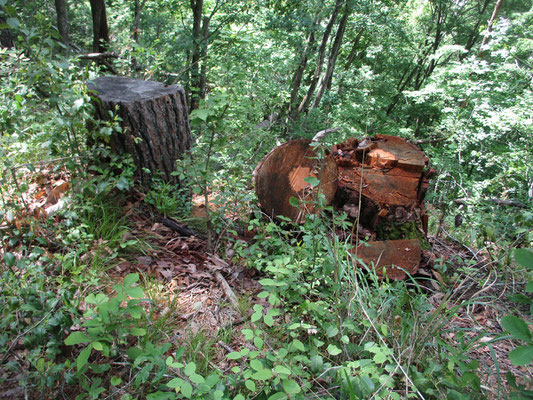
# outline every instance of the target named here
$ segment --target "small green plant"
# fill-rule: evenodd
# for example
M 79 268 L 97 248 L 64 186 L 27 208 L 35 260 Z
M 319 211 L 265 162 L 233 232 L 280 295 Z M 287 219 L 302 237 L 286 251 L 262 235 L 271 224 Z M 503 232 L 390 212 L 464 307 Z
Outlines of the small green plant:
M 84 321 L 81 325 L 87 330 L 72 332 L 65 340 L 66 345 L 72 346 L 81 344 L 85 345 L 76 358 L 77 375 L 81 378 L 89 369 L 97 375 L 110 370 L 110 362 L 98 363 L 91 363 L 90 361 L 93 350 L 98 351 L 108 361 L 123 353 L 127 348 L 131 347 L 131 341 L 146 335 L 146 330 L 142 325 L 141 319 L 145 312 L 139 304 L 144 296 L 143 290 L 135 284 L 139 279 L 139 274 L 129 274 L 124 279 L 123 284 L 118 284 L 113 287 L 116 293 L 112 298 L 102 293 L 88 295 L 85 299 L 85 303 L 89 306 L 84 315 Z M 95 388 L 91 385 L 85 394 L 81 395 L 80 399 L 88 396 L 92 398 L 91 392 L 100 392 L 100 387 Z M 138 363 L 148 360 L 147 356 Z
M 147 193 L 144 201 L 153 206 L 162 214 L 170 217 L 175 216 L 180 217 L 187 216 L 190 212 L 191 207 L 189 195 L 189 189 L 185 188 L 179 188 L 171 184 L 155 179 L 149 192 Z

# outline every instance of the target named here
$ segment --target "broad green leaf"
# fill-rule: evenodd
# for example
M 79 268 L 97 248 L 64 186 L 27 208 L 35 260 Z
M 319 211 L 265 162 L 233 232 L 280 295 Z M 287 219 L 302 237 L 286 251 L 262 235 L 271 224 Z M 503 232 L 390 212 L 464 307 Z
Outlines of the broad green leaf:
M 533 280 L 531 281 L 529 281 L 526 286 L 525 291 L 528 293 L 533 293 Z
M 329 344 L 331 345 L 328 345 L 327 350 L 330 355 L 335 356 L 341 353 L 342 352 L 338 347 L 333 344 Z
M 283 374 L 289 376 L 291 373 L 291 371 L 286 367 L 282 365 L 278 365 L 274 368 L 274 372 L 279 375 L 279 374 Z
M 530 341 L 532 336 L 528 326 L 525 321 L 515 316 L 509 315 L 508 316 L 504 316 L 501 320 L 502 327 L 514 337 L 514 338 L 526 341 Z
M 250 367 L 256 371 L 260 371 L 264 369 L 263 364 L 258 360 L 251 360 L 250 363 Z
M 131 329 L 130 331 L 131 335 L 140 337 L 141 336 L 145 336 L 146 334 L 146 330 L 143 328 L 134 328 L 136 327 L 132 328 Z
M 181 386 L 181 391 L 184 396 L 188 398 L 191 398 L 192 396 L 193 387 L 192 386 L 189 382 L 186 381 L 185 380 Z
M 4 261 L 9 268 L 13 267 L 14 266 L 16 262 L 16 258 L 14 254 L 10 252 L 8 252 L 4 254 Z
M 256 373 L 252 374 L 251 378 L 255 380 L 260 380 L 265 381 L 270 379 L 274 376 L 273 375 L 271 371 L 267 369 L 263 369 L 263 370 L 255 372 Z
M 514 258 L 517 263 L 523 267 L 529 269 L 533 269 L 533 252 L 527 249 L 521 248 L 517 248 L 519 249 L 514 249 L 513 254 L 514 252 Z
M 167 387 L 175 389 L 176 388 L 182 387 L 183 383 L 185 382 L 183 379 L 179 378 L 174 378 L 166 384 Z
M 252 330 L 250 329 L 242 329 L 241 331 L 244 337 L 244 339 L 248 341 L 252 339 L 254 335 Z
M 387 357 L 383 352 L 379 352 L 374 355 L 373 360 L 375 363 L 380 364 L 384 363 L 387 359 Z
M 92 345 L 90 343 L 86 348 L 81 351 L 76 360 L 77 369 L 78 371 L 85 366 L 88 362 L 92 349 Z
M 282 385 L 286 393 L 291 394 L 295 394 L 300 393 L 301 389 L 298 383 L 292 380 L 288 379 L 282 381 Z
M 232 352 L 228 354 L 227 353 L 226 357 L 231 360 L 236 360 L 241 358 L 244 356 L 239 352 Z
M 299 203 L 298 199 L 295 197 L 293 196 L 289 198 L 289 204 L 294 207 L 298 207 Z
M 189 377 L 189 378 L 192 382 L 197 384 L 201 384 L 205 383 L 205 379 L 201 375 L 194 373 L 192 373 Z
M 250 380 L 246 380 L 245 383 L 246 388 L 252 392 L 255 392 L 256 390 L 256 386 L 254 382 L 255 381 Z
M 262 338 L 257 336 L 258 337 L 254 337 L 254 344 L 257 349 L 260 350 L 263 348 L 264 342 Z
M 521 366 L 530 364 L 533 360 L 533 345 L 528 345 L 526 346 L 520 346 L 513 350 L 509 353 L 509 357 L 513 365 L 517 366 Z
M 113 376 L 110 381 L 112 386 L 118 386 L 121 382 L 122 384 L 122 378 L 115 376 Z
M 318 186 L 320 182 L 317 178 L 313 176 L 309 176 L 304 179 L 304 181 L 310 185 L 310 186 L 314 188 L 314 187 Z
M 237 395 L 232 399 L 235 400 L 245 400 L 245 397 L 243 395 L 239 394 Z
M 189 362 L 184 369 L 184 373 L 188 376 L 189 376 L 195 373 L 196 369 L 196 364 L 193 362 Z
M 131 297 L 137 299 L 142 298 L 144 297 L 144 293 L 142 289 L 142 288 L 135 286 L 137 287 L 131 287 L 127 289 L 126 288 L 126 293 Z
M 90 339 L 85 333 L 81 332 L 72 332 L 65 340 L 65 344 L 71 346 L 71 345 L 75 345 L 83 343 L 87 343 L 90 342 Z
M 319 355 L 315 355 L 311 357 L 311 367 L 312 371 L 316 373 L 317 372 L 322 371 L 323 365 L 323 358 Z
M 97 341 L 94 341 L 93 343 L 92 341 L 92 345 L 94 349 L 98 351 L 102 351 L 103 350 L 103 346 L 101 342 Z
M 125 288 L 129 288 L 130 287 L 139 280 L 139 274 L 135 273 L 129 273 L 124 279 L 123 284 Z
M 284 400 L 288 399 L 287 395 L 285 393 L 281 392 L 278 392 L 268 397 L 268 400 Z
M 330 338 L 335 336 L 338 334 L 339 330 L 336 326 L 332 325 L 329 325 L 326 329 L 326 334 L 328 338 Z
M 305 347 L 303 343 L 299 340 L 298 339 L 294 339 L 292 343 L 292 347 L 296 350 L 303 351 L 301 352 L 305 351 Z

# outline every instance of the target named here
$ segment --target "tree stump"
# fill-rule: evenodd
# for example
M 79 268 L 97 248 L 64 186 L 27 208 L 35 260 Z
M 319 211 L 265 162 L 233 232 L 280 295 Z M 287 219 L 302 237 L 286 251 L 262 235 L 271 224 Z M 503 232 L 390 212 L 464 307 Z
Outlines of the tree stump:
M 305 200 L 312 199 L 308 177 L 312 176 L 319 179 L 328 204 L 332 203 L 337 210 L 346 212 L 349 219 L 359 227 L 357 234 L 361 240 L 367 240 L 367 244 L 351 249 L 361 263 L 376 269 L 379 276 L 387 275 L 389 279 L 405 279 L 406 273 L 415 274 L 420 265 L 424 249 L 428 249 L 427 232 L 427 219 L 423 202 L 432 170 L 427 168 L 428 158 L 416 146 L 399 137 L 378 135 L 372 138 L 357 139 L 351 138 L 332 147 L 332 154 L 319 162 L 308 140 L 299 139 L 281 145 L 268 154 L 256 168 L 256 191 L 262 209 L 271 216 L 283 215 L 298 223 L 304 219 L 302 213 L 317 212 L 313 207 L 294 207 L 289 203 L 290 196 Z
M 317 152 L 310 146 L 311 140 L 297 139 L 278 146 L 265 156 L 254 171 L 256 191 L 260 205 L 265 212 L 273 217 L 284 216 L 298 223 L 304 222 L 306 214 L 316 213 L 315 205 L 318 193 L 322 193 L 325 197 L 326 203 L 330 204 L 334 197 L 337 187 L 337 167 L 333 157 L 327 156 L 321 160 L 317 157 Z M 291 196 L 299 200 L 299 206 L 294 206 L 290 200 Z M 319 182 L 317 186 L 311 184 L 312 180 L 307 178 L 316 178 Z
M 97 99 L 96 103 L 97 117 L 102 120 L 110 120 L 109 110 L 114 113 L 116 108 L 121 119 L 122 133 L 112 133 L 109 143 L 113 151 L 118 154 L 131 153 L 137 168 L 137 175 L 143 186 L 149 187 L 153 177 L 160 175 L 165 182 L 179 184 L 177 177 L 172 175 L 176 161 L 184 152 L 190 148 L 192 142 L 185 94 L 183 88 L 175 85 L 168 86 L 158 82 L 137 80 L 121 77 L 110 76 L 98 78 L 87 83 L 89 90 L 94 91 Z

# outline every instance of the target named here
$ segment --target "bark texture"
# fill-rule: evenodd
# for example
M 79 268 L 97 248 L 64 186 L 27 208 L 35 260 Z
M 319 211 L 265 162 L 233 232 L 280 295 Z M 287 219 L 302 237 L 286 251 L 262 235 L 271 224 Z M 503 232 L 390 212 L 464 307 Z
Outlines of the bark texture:
M 66 0 L 55 0 L 55 5 L 57 16 L 57 25 L 59 33 L 61 37 L 62 43 L 68 46 L 70 42 L 69 34 L 68 13 L 68 6 Z
M 96 92 L 98 117 L 103 120 L 109 119 L 109 110 L 114 111 L 118 105 L 118 115 L 122 118 L 122 134 L 113 134 L 110 139 L 110 147 L 118 154 L 128 153 L 132 155 L 137 166 L 137 174 L 142 184 L 148 188 L 154 175 L 161 174 L 164 181 L 179 184 L 178 178 L 172 175 L 176 161 L 191 145 L 191 136 L 188 115 L 188 109 L 183 88 L 174 85 L 168 86 L 158 82 L 136 80 L 120 77 L 100 77 L 88 83 L 88 88 Z
M 110 39 L 109 34 L 109 30 L 107 22 L 107 16 L 106 11 L 105 0 L 90 0 L 91 10 L 93 25 L 93 51 L 99 53 L 105 53 L 109 48 Z

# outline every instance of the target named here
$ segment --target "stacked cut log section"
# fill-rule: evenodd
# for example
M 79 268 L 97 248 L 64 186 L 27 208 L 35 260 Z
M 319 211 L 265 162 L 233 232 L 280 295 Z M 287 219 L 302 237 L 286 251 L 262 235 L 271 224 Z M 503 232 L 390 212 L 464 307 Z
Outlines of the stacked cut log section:
M 385 135 L 378 135 L 371 138 L 358 139 L 352 138 L 334 146 L 320 157 L 316 144 L 304 139 L 293 140 L 275 148 L 259 164 L 254 172 L 257 194 L 262 209 L 273 217 L 285 216 L 296 223 L 302 223 L 307 215 L 319 212 L 318 204 L 333 205 L 336 211 L 345 213 L 353 224 L 352 251 L 364 265 L 374 268 L 380 277 L 385 275 L 392 279 L 402 279 L 417 272 L 429 248 L 427 237 L 427 215 L 424 209 L 424 198 L 432 171 L 428 166 L 428 159 L 420 149 L 402 138 Z

